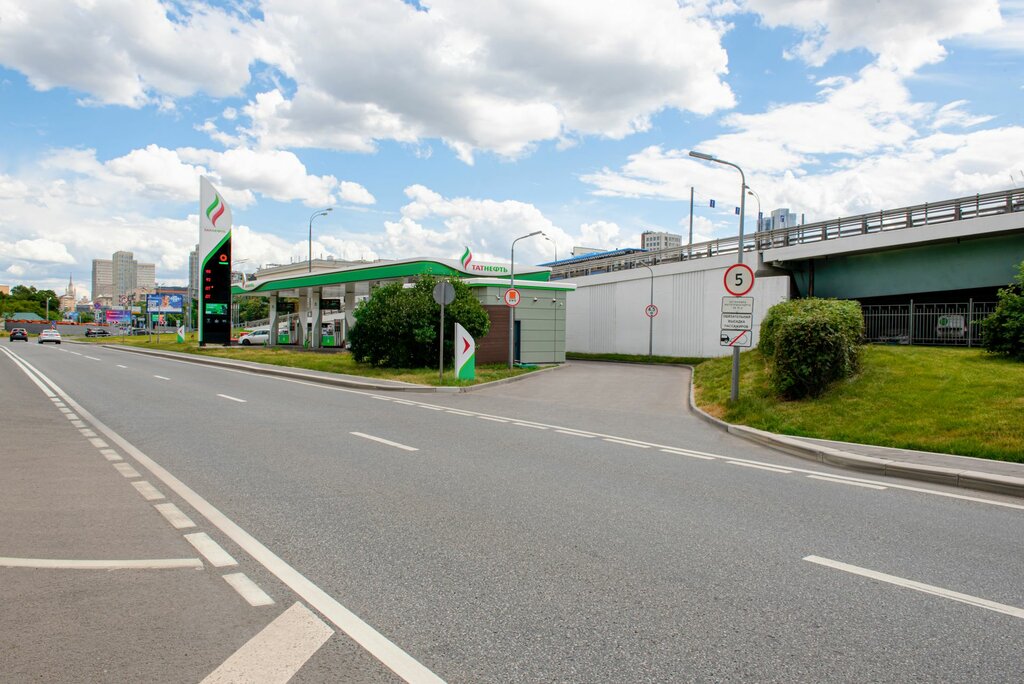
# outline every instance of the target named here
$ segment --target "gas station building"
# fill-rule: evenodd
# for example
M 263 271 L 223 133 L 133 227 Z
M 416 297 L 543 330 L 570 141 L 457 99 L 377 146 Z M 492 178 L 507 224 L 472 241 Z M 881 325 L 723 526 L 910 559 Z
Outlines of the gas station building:
M 465 267 L 460 261 L 448 259 L 415 258 L 405 260 L 350 263 L 330 260 L 316 260 L 315 271 L 308 261 L 263 269 L 252 278 L 232 289 L 234 296 L 269 297 L 270 331 L 278 331 L 282 322 L 289 327 L 288 343 L 311 348 L 342 346 L 355 319 L 353 313 L 358 303 L 372 296 L 373 288 L 392 282 L 412 283 L 424 275 L 459 278 L 469 286 L 488 314 L 491 324 L 487 335 L 477 341 L 476 362 L 482 364 L 508 362 L 510 325 L 514 325 L 514 361 L 524 363 L 561 363 L 565 362 L 566 294 L 576 289 L 574 284 L 563 282 L 549 282 L 550 268 L 521 265 L 514 275 L 514 287 L 520 294 L 519 304 L 513 309 L 505 305 L 505 294 L 510 288 L 509 266 L 472 263 Z M 296 300 L 295 317 L 284 318 L 284 300 Z M 326 319 L 331 319 L 332 335 L 323 335 Z M 279 344 L 278 335 L 270 334 L 269 345 Z M 310 334 L 314 330 L 322 330 L 321 336 Z

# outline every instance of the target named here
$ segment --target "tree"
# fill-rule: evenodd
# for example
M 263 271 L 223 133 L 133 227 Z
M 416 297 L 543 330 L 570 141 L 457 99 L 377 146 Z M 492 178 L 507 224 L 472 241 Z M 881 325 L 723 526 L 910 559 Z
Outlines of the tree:
M 981 325 L 983 346 L 990 352 L 1003 355 L 1024 362 L 1024 262 L 1018 265 L 1019 271 L 1008 286 L 998 291 L 998 303 L 995 311 L 983 321 Z
M 390 367 L 430 367 L 437 363 L 440 319 L 440 306 L 433 300 L 432 291 L 439 280 L 433 276 L 424 276 L 412 287 L 405 287 L 400 283 L 392 283 L 374 290 L 370 299 L 357 307 L 354 313 L 356 322 L 349 334 L 352 352 L 356 361 Z M 450 281 L 455 290 L 455 299 L 445 310 L 445 358 L 447 363 L 454 357 L 454 324 L 458 321 L 473 337 L 480 338 L 488 333 L 490 322 L 486 312 L 465 283 L 453 277 Z
M 244 322 L 264 319 L 268 317 L 269 313 L 269 299 L 266 297 L 239 297 L 237 306 L 239 315 L 238 320 Z

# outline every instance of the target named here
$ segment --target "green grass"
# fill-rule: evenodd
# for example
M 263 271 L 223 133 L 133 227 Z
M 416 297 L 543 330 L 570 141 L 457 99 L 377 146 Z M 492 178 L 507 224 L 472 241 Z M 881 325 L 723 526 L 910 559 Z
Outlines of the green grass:
M 683 357 L 636 355 L 626 354 L 598 353 L 567 352 L 565 357 L 569 360 L 584 360 L 607 361 L 634 363 L 679 364 L 696 365 L 706 360 L 696 357 Z
M 356 363 L 350 353 L 328 351 L 320 352 L 288 347 L 237 346 L 230 347 L 214 346 L 199 347 L 194 332 L 187 335 L 185 344 L 177 343 L 175 333 L 161 333 L 159 343 L 156 335 L 97 338 L 81 338 L 91 343 L 113 343 L 144 348 L 171 351 L 297 368 L 433 386 L 468 386 L 521 375 L 537 370 L 537 368 L 519 368 L 509 369 L 503 364 L 477 365 L 475 381 L 457 381 L 451 368 L 446 368 L 443 383 L 439 382 L 438 369 L 389 369 Z
M 956 454 L 1024 463 L 1024 363 L 1014 362 L 974 349 L 870 345 L 863 348 L 861 370 L 855 377 L 837 384 L 821 398 L 787 402 L 774 398 L 768 390 L 764 361 L 757 350 L 741 354 L 740 398 L 733 404 L 729 402 L 731 357 L 707 361 L 696 368 L 694 375 L 696 402 L 708 412 L 727 421 L 784 434 Z

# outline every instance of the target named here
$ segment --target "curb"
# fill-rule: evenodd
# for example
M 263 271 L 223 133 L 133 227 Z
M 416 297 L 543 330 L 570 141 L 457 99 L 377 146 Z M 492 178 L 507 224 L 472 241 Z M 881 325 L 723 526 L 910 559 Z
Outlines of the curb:
M 730 424 L 707 413 L 696 405 L 692 378 L 694 369 L 690 366 L 689 406 L 695 415 L 725 432 L 804 459 L 876 475 L 895 477 L 1024 498 L 1024 478 L 980 472 L 975 470 L 951 468 L 900 461 L 857 454 L 830 447 L 808 443 L 798 438 L 772 433 L 745 426 Z
M 345 378 L 314 375 L 282 367 L 263 364 L 259 365 L 211 357 L 160 350 L 150 350 L 113 344 L 103 344 L 104 347 L 120 351 L 154 356 L 203 365 L 209 365 L 297 380 L 347 388 L 375 391 L 419 393 L 436 393 L 453 394 L 474 391 L 534 376 L 538 373 L 559 368 L 554 366 L 523 375 L 465 387 L 447 386 L 440 387 L 410 384 L 398 385 L 388 385 L 352 380 Z

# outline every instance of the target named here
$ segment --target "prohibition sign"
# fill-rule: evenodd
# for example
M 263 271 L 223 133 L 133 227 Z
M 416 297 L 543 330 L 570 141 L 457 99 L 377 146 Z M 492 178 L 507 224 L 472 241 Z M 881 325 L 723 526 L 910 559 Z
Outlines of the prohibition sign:
M 645 307 L 645 312 L 648 317 L 652 318 L 658 315 L 659 311 L 658 307 L 654 304 L 650 304 Z
M 513 308 L 519 304 L 520 300 L 520 293 L 517 289 L 511 288 L 504 293 L 503 298 L 506 305 Z
M 755 278 L 752 269 L 748 266 L 742 263 L 738 263 L 730 266 L 726 271 L 724 277 L 724 283 L 726 291 L 731 295 L 736 296 L 742 296 L 748 293 L 753 287 Z

